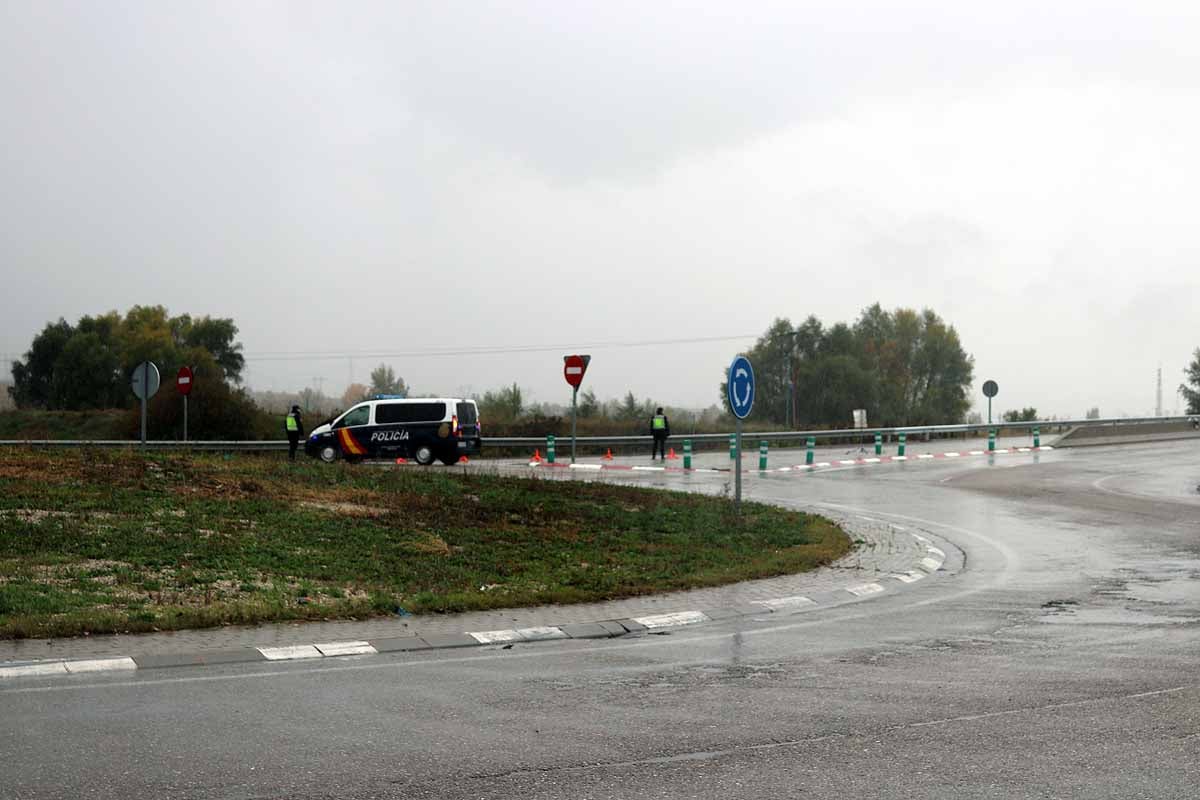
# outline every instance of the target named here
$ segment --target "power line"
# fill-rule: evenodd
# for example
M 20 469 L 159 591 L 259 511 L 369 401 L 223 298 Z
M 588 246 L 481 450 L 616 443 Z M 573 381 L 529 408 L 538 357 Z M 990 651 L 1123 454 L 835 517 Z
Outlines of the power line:
M 492 355 L 563 351 L 573 349 L 590 349 L 595 350 L 690 344 L 755 339 L 761 334 L 753 334 L 650 340 L 539 345 L 524 345 L 441 348 L 401 351 L 272 351 L 244 354 L 245 361 L 336 360 L 359 358 L 430 358 L 471 355 Z

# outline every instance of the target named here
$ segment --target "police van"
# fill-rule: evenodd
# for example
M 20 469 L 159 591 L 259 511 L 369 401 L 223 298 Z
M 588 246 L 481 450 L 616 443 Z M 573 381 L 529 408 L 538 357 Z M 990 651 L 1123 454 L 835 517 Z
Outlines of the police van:
M 481 428 L 476 405 L 473 400 L 450 398 L 406 398 L 377 396 L 354 406 L 333 420 L 314 429 L 306 440 L 305 453 L 329 463 L 341 458 L 351 462 L 375 458 L 409 458 L 422 465 L 430 465 L 436 458 L 446 464 L 454 464 L 464 455 L 477 455 L 481 448 Z

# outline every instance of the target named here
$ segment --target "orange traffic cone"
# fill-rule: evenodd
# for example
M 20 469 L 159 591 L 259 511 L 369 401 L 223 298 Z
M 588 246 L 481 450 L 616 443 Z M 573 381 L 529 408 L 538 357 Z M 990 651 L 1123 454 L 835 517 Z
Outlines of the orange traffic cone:
M 540 455 L 540 450 L 535 448 L 535 452 L 530 461 L 530 463 L 541 463 L 542 459 Z
M 668 460 L 678 460 L 678 457 L 675 452 L 673 448 L 670 448 L 668 456 L 667 455 Z
M 611 461 L 614 458 L 611 449 L 612 448 L 608 448 L 605 455 L 603 456 L 603 460 Z
M 406 459 L 402 457 L 398 457 L 394 462 L 398 465 L 402 465 L 407 463 Z
M 459 464 L 465 464 L 469 463 L 469 459 L 466 455 L 462 455 L 458 461 Z

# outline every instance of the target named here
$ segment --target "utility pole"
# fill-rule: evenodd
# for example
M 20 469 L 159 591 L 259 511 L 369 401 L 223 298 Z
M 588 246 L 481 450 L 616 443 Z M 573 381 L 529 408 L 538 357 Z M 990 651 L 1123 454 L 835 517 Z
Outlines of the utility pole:
M 1156 410 L 1155 415 L 1159 417 L 1163 416 L 1163 404 L 1162 381 L 1162 368 L 1160 363 L 1157 372 L 1156 399 Z

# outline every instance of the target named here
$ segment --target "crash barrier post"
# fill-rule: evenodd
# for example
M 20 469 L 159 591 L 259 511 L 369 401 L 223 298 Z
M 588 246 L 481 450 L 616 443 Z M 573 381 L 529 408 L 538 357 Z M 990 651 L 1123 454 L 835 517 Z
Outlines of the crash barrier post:
M 995 449 L 996 432 L 995 429 L 989 429 L 988 438 L 988 453 L 993 452 Z
M 692 469 L 692 446 L 690 438 L 689 440 L 684 440 L 683 445 L 683 451 L 684 455 L 683 457 L 684 463 L 683 465 L 684 469 Z
M 1040 428 L 1036 427 L 1032 428 L 1033 438 L 1033 446 L 1036 448 L 1040 447 Z
M 875 455 L 878 456 L 882 455 L 882 434 L 877 432 L 874 436 L 874 443 Z
M 547 435 L 546 440 L 547 457 L 546 461 L 552 465 L 555 461 L 556 450 L 555 443 L 555 435 Z
M 905 456 L 906 450 L 906 433 L 902 432 L 898 434 L 898 456 Z
M 736 459 L 737 439 L 736 434 L 729 434 L 729 447 L 730 459 L 732 460 Z
M 814 457 L 815 437 L 809 436 L 806 441 L 806 465 L 812 465 L 814 462 Z
M 765 440 L 761 440 L 759 447 L 759 470 L 764 472 L 767 468 L 768 458 L 768 442 Z

